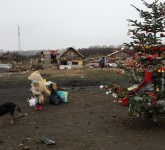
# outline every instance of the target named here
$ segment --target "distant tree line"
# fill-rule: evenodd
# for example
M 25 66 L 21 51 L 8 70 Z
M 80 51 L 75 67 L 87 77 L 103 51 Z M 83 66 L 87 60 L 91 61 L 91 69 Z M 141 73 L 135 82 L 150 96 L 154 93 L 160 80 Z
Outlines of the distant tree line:
M 20 62 L 18 61 L 24 61 L 28 60 L 32 58 L 38 58 L 39 56 L 39 52 L 40 54 L 39 50 L 38 52 L 33 54 L 32 56 L 32 54 L 30 55 L 24 54 L 26 53 L 21 53 L 17 51 L 12 51 L 14 52 L 10 52 L 9 54 L 12 59 L 12 60 Z M 28 54 L 28 51 L 27 52 Z

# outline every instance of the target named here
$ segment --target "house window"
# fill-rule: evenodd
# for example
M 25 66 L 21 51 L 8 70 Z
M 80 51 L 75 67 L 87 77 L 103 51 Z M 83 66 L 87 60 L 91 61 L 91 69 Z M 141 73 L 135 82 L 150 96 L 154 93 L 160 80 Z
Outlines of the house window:
M 67 61 L 66 60 L 62 60 L 61 63 L 61 65 L 67 65 Z
M 72 62 L 72 65 L 78 65 L 78 62 Z

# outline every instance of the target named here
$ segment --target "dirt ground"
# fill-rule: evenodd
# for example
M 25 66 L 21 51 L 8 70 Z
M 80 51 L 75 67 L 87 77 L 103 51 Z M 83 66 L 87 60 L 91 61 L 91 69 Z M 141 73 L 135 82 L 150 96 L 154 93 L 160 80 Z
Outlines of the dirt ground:
M 45 104 L 42 111 L 34 111 L 34 109 L 29 107 L 26 99 L 32 95 L 29 91 L 30 83 L 27 79 L 17 80 L 9 80 L 1 79 L 0 86 L 0 94 L 1 104 L 9 101 L 18 104 L 22 110 L 22 114 L 26 113 L 26 116 L 18 119 L 13 127 L 10 124 L 10 116 L 6 115 L 1 118 L 3 124 L 0 128 L 0 150 L 20 150 L 28 146 L 30 150 L 45 150 L 49 149 L 56 150 L 164 150 L 165 126 L 165 119 L 160 119 L 160 125 L 156 126 L 149 120 L 129 118 L 127 114 L 127 108 L 115 105 L 111 96 L 107 96 L 104 92 L 100 90 L 98 86 L 101 81 L 101 77 L 97 81 L 94 74 L 92 78 L 87 78 L 80 76 L 81 80 L 73 78 L 65 80 L 64 79 L 60 81 L 61 85 L 68 88 L 69 94 L 69 103 L 56 106 Z M 56 145 L 49 146 L 41 143 L 39 139 L 43 136 L 47 137 L 56 141 Z

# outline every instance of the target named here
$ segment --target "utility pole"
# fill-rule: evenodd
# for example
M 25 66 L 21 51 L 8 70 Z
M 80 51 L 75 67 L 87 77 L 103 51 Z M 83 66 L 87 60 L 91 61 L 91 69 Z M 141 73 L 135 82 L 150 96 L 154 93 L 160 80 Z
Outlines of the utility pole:
M 21 45 L 20 36 L 21 36 L 19 24 L 18 27 L 18 48 L 19 52 L 21 49 Z

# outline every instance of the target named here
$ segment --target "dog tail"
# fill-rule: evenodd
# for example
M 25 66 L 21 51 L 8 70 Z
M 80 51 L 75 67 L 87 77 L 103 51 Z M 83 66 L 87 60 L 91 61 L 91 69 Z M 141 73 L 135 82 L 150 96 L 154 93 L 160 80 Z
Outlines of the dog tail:
M 16 110 L 20 112 L 21 112 L 21 110 L 19 106 L 16 106 Z

